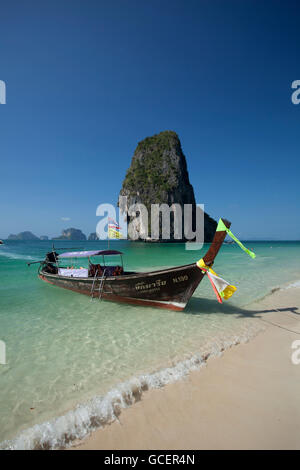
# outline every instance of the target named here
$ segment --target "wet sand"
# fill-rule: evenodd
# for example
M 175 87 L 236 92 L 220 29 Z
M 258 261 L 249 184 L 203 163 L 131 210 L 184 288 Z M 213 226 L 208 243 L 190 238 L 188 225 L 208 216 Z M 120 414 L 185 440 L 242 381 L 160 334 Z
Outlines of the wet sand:
M 166 386 L 161 389 L 145 392 L 140 401 L 121 413 L 119 420 L 91 434 L 88 438 L 74 446 L 72 449 L 256 449 L 300 449 L 300 366 L 292 363 L 292 353 L 300 359 L 300 286 L 275 292 L 248 308 L 255 313 L 255 317 L 264 324 L 265 330 L 249 342 L 235 346 L 225 352 L 221 357 L 209 359 L 205 368 L 191 373 L 186 379 Z M 295 340 L 299 340 L 299 352 L 298 357 L 291 345 Z

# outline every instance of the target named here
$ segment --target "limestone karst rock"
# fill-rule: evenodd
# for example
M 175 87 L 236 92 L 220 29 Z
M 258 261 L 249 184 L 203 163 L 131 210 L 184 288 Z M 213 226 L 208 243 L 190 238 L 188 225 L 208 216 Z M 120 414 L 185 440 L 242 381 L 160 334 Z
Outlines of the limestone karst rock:
M 196 205 L 193 187 L 190 182 L 187 167 L 186 159 L 183 153 L 178 135 L 173 131 L 165 131 L 151 137 L 148 137 L 139 142 L 132 158 L 131 164 L 128 170 L 120 192 L 120 196 L 126 196 L 128 200 L 120 200 L 120 208 L 123 213 L 127 213 L 129 207 L 135 204 L 143 203 L 150 214 L 150 210 L 151 204 L 179 204 L 183 211 L 184 204 L 192 204 L 192 224 L 195 229 L 195 219 Z M 140 239 L 151 240 L 150 217 L 148 217 L 148 227 L 145 227 L 138 217 L 131 216 L 127 216 L 127 221 L 134 223 Z M 204 241 L 208 242 L 212 240 L 217 224 L 208 214 L 204 213 Z M 159 241 L 187 241 L 183 232 L 181 239 L 174 239 L 174 224 L 171 217 L 171 227 L 170 240 L 164 240 L 162 236 L 161 223 L 160 219 L 160 234 L 158 238 Z M 184 225 L 184 220 L 182 220 L 182 228 Z

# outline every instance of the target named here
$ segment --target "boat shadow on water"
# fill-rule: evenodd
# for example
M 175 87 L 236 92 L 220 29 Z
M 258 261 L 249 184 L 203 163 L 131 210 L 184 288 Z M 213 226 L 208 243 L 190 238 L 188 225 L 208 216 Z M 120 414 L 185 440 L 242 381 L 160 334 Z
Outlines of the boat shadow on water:
M 261 318 L 265 314 L 276 312 L 286 313 L 288 312 L 292 313 L 296 315 L 300 315 L 300 312 L 298 311 L 298 307 L 291 307 L 267 309 L 253 310 L 237 306 L 230 303 L 224 304 L 226 303 L 220 304 L 215 301 L 216 300 L 206 299 L 194 298 L 190 299 L 189 303 L 186 308 L 182 313 L 187 314 L 195 315 L 212 314 L 218 314 L 222 313 L 228 315 L 234 315 L 238 318 Z

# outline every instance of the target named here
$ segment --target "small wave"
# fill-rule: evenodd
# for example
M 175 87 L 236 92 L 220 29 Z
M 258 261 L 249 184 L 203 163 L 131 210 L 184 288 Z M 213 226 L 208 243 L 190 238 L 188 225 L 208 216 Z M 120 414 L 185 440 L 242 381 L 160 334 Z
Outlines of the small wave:
M 23 431 L 15 438 L 9 441 L 5 441 L 0 445 L 0 449 L 15 450 L 42 450 L 64 448 L 72 445 L 75 440 L 81 440 L 97 429 L 117 420 L 122 410 L 141 400 L 143 393 L 151 389 L 157 389 L 186 377 L 190 372 L 204 367 L 209 358 L 220 356 L 227 349 L 235 345 L 247 342 L 260 331 L 265 328 L 256 326 L 241 336 L 236 336 L 232 339 L 212 344 L 206 352 L 198 353 L 190 358 L 151 374 L 145 374 L 122 383 L 111 390 L 104 396 L 96 396 L 85 403 L 78 405 L 75 409 L 68 412 L 64 415 L 44 423 L 36 425 Z
M 271 289 L 266 293 L 260 296 L 253 300 L 249 303 L 245 304 L 244 307 L 253 305 L 254 304 L 263 301 L 263 300 L 277 292 L 286 290 L 292 288 L 300 288 L 300 280 L 296 280 L 298 281 L 293 281 L 293 282 L 284 286 L 283 287 L 279 286 L 274 287 Z
M 300 288 L 300 280 L 298 280 L 289 284 L 285 287 L 284 287 L 280 290 L 284 290 L 292 288 Z
M 0 256 L 0 257 L 2 256 L 6 257 L 10 259 L 22 259 L 30 261 L 35 261 L 38 259 L 29 255 L 18 254 L 16 253 L 6 251 L 2 251 L 1 249 Z

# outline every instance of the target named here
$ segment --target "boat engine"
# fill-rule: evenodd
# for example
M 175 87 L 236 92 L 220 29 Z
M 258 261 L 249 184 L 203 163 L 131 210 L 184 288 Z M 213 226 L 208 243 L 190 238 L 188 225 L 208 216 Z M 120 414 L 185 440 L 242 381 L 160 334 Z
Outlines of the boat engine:
M 45 263 L 57 263 L 57 259 L 59 255 L 55 252 L 54 251 L 47 253 L 45 259 Z

